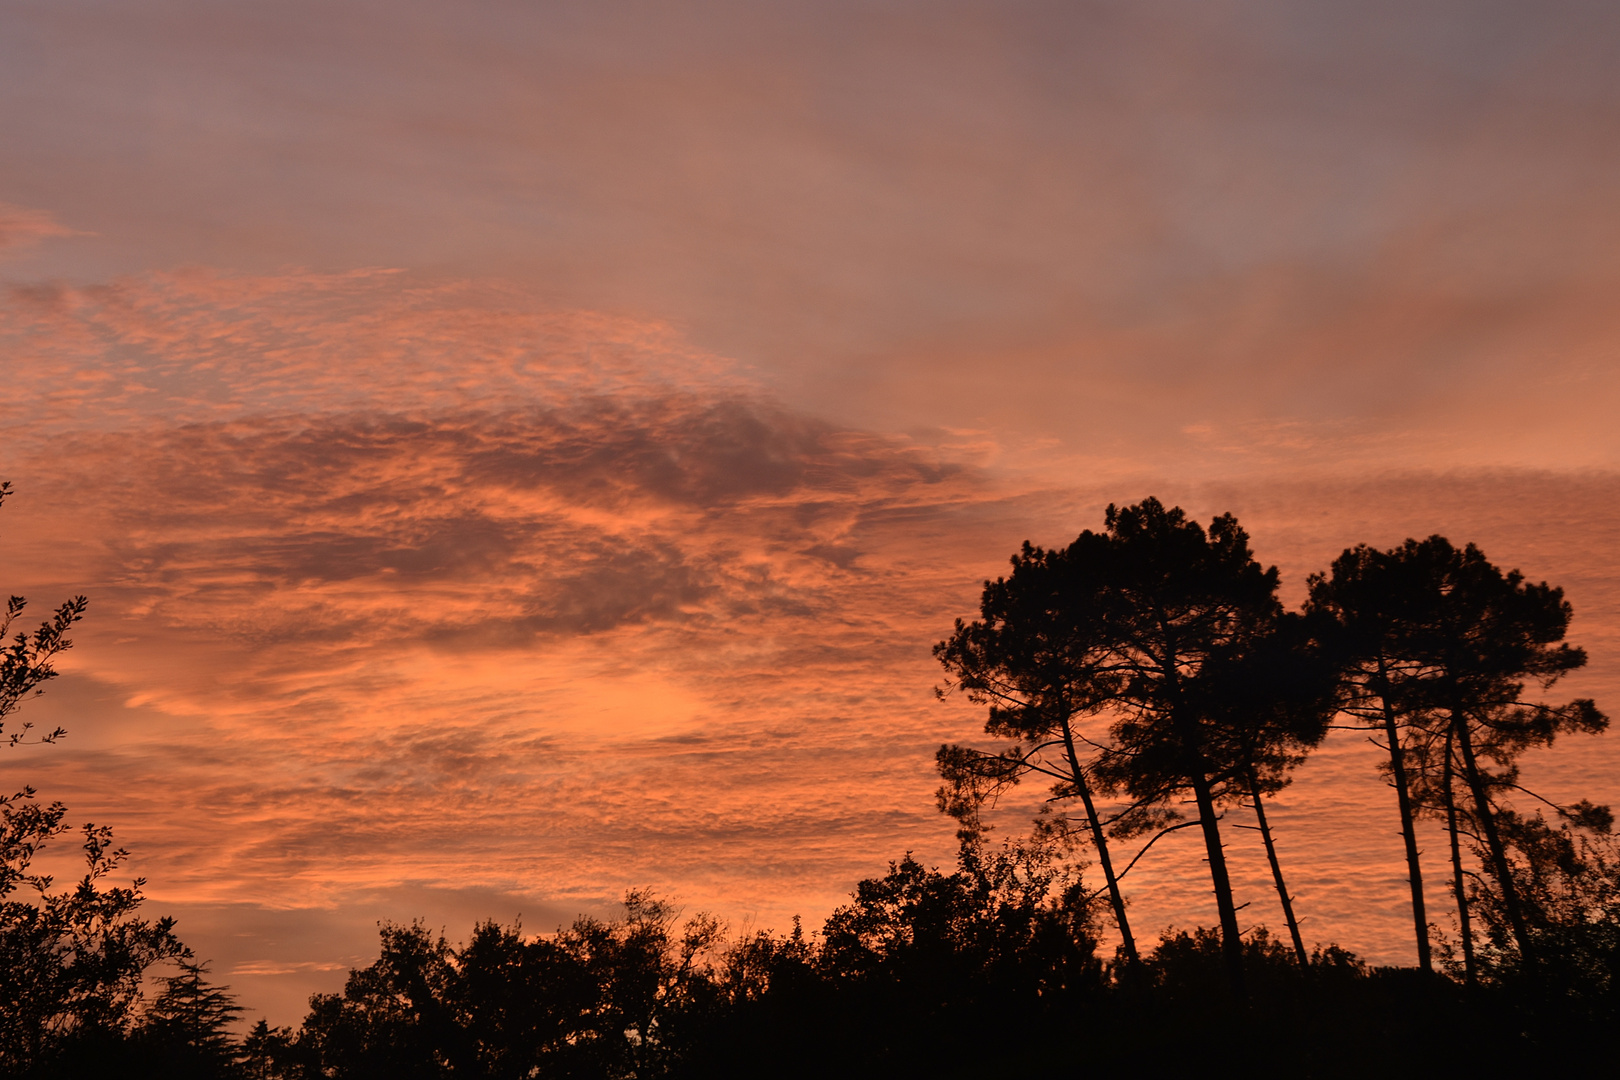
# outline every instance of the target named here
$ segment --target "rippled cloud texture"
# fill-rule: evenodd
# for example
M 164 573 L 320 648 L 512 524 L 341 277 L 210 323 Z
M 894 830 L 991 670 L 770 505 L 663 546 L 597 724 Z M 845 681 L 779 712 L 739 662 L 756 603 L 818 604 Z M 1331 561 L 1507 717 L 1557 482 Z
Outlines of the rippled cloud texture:
M 905 851 L 948 860 L 952 829 L 933 809 L 932 750 L 980 729 L 972 708 L 931 695 L 941 675 L 928 652 L 1022 540 L 1063 545 L 1115 503 L 1155 494 L 1200 516 L 1237 512 L 1290 597 L 1347 545 L 1442 533 L 1568 589 L 1592 664 L 1569 688 L 1620 710 L 1620 305 L 1620 16 L 1611 2 L 929 1 L 481 3 L 20 0 L 0 8 L 0 471 L 19 488 L 0 518 L 0 585 L 42 606 L 83 591 L 92 603 L 65 676 L 27 709 L 70 739 L 7 756 L 0 768 L 119 831 L 155 901 L 249 1006 L 285 1023 L 372 949 L 375 919 L 423 916 L 457 934 L 486 915 L 545 929 L 646 885 L 739 922 L 817 921 L 859 879 Z M 1280 839 L 1311 939 L 1336 940 L 1379 961 L 1407 961 L 1400 846 L 1370 748 L 1350 733 L 1330 741 L 1278 800 Z M 1180 833 L 1133 871 L 1136 918 L 1146 928 L 1211 921 L 1196 845 Z M 1620 762 L 1607 737 L 1538 757 L 1525 774 L 1555 799 L 1620 799 Z M 1275 921 L 1263 862 L 1233 833 L 1236 875 L 1256 921 Z M 1002 807 L 1010 828 L 1044 796 L 1032 789 Z
M 184 274 L 85 290 L 22 290 L 12 296 L 7 347 L 27 373 L 5 407 L 15 432 L 9 469 L 24 493 L 8 511 L 9 559 L 35 597 L 73 587 L 95 597 L 73 668 L 122 707 L 87 725 L 61 697 L 77 742 L 36 754 L 27 764 L 83 811 L 117 817 L 162 897 L 201 902 L 249 897 L 272 908 L 349 901 L 351 892 L 396 883 L 511 890 L 602 905 L 624 887 L 652 883 L 739 913 L 825 902 L 845 886 L 863 851 L 891 848 L 897 830 L 939 846 L 925 776 L 939 718 L 930 709 L 926 646 L 954 612 L 966 555 L 993 556 L 1029 508 L 1020 497 L 903 440 L 843 429 L 784 409 L 659 327 L 589 316 L 534 316 L 461 288 L 411 288 L 394 275 L 254 280 Z

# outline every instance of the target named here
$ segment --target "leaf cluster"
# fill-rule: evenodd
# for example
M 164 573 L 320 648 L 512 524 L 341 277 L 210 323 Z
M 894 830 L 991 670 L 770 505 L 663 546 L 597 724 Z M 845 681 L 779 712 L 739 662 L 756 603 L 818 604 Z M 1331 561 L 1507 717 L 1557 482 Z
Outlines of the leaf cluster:
M 31 789 L 0 799 L 0 1003 L 0 1075 L 20 1074 L 71 1049 L 73 1043 L 125 1036 L 140 1017 L 143 975 L 156 963 L 188 956 L 169 918 L 149 920 L 134 915 L 142 903 L 142 878 L 122 887 L 108 882 L 128 854 L 114 847 L 110 829 L 87 824 L 82 828 L 85 874 L 69 888 L 57 890 L 51 877 L 33 871 L 33 859 L 52 841 L 70 831 L 62 804 L 39 805 Z

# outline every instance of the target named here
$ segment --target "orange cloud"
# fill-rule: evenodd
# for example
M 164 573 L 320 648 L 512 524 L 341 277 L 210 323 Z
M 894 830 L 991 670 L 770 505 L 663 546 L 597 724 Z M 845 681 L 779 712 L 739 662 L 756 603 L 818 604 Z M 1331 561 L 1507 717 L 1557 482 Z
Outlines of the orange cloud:
M 1235 510 L 1293 588 L 1346 545 L 1441 531 L 1482 543 L 1492 557 L 1569 586 L 1594 663 L 1578 688 L 1609 699 L 1620 686 L 1620 623 L 1611 540 L 1620 482 L 1612 473 L 1417 473 L 1352 479 L 1284 474 L 1218 485 L 1093 475 L 1056 488 L 998 475 L 902 437 L 852 429 L 792 410 L 662 325 L 535 309 L 497 285 L 423 286 L 391 273 L 242 279 L 195 273 L 12 295 L 4 333 L 25 363 L 6 409 L 18 501 L 7 505 L 8 586 L 40 601 L 81 589 L 93 598 L 71 673 L 28 709 L 70 728 L 69 742 L 12 758 L 45 793 L 121 830 L 158 899 L 202 914 L 249 902 L 267 910 L 344 912 L 391 889 L 528 898 L 548 913 L 604 903 L 626 886 L 664 887 L 691 905 L 780 926 L 796 911 L 814 920 L 861 877 L 905 850 L 947 858 L 951 825 L 932 810 L 931 750 L 981 726 L 973 709 L 929 694 L 939 677 L 928 651 L 1022 539 L 1058 545 L 1099 520 L 1102 505 L 1155 492 L 1201 514 Z M 1319 934 L 1388 960 L 1403 955 L 1399 852 L 1371 759 L 1351 736 L 1314 757 L 1276 810 L 1297 891 Z M 1148 924 L 1208 920 L 1197 858 L 1168 841 L 1134 873 L 1134 899 Z M 1615 755 L 1603 742 L 1538 762 L 1536 779 L 1559 797 L 1613 798 Z M 329 988 L 328 956 L 235 945 L 243 979 Z M 1258 852 L 1233 851 L 1240 886 L 1263 918 L 1269 888 Z M 1045 794 L 1033 789 L 1003 804 L 1009 828 Z M 982 456 L 979 437 L 947 433 L 965 455 Z

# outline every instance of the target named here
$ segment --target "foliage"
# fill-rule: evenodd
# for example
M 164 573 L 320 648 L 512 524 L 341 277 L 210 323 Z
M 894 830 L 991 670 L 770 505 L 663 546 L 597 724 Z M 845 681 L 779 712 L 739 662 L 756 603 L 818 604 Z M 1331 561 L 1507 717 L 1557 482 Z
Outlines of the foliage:
M 963 843 L 955 873 L 926 869 L 907 854 L 882 877 L 858 884 L 852 902 L 834 911 L 826 923 L 816 966 L 827 977 L 918 986 L 972 986 L 1004 1007 L 1022 997 L 1033 999 L 1099 985 L 1102 976 L 1092 910 L 1076 868 L 1058 861 L 1062 834 L 1049 830 L 1026 842 L 1008 842 L 991 852 L 981 843 Z
M 584 917 L 552 936 L 526 937 L 519 928 L 484 922 L 459 949 L 419 924 L 381 927 L 381 956 L 372 966 L 351 973 L 342 993 L 313 997 L 310 1014 L 296 1035 L 256 1027 L 245 1046 L 250 1067 L 267 1076 L 398 1077 L 479 1076 L 629 1077 L 660 1074 L 687 1043 L 685 1027 L 724 996 L 724 980 L 715 976 L 719 924 L 701 914 L 679 926 L 674 908 L 644 892 L 628 894 L 623 919 L 607 921 Z
M 1231 515 L 1217 517 L 1206 530 L 1179 510 L 1149 499 L 1128 508 L 1109 507 L 1103 533 L 1085 531 L 1066 549 L 1050 551 L 1025 543 L 1008 576 L 984 584 L 978 621 L 957 620 L 953 635 L 935 647 L 936 656 L 970 700 L 989 707 L 985 733 L 1014 743 L 994 752 L 947 744 L 935 758 L 945 783 L 939 803 L 973 835 L 980 805 L 1030 772 L 1052 777 L 1056 798 L 1079 797 L 1128 960 L 1137 955 L 1120 880 L 1130 867 L 1116 874 L 1107 841 L 1178 827 L 1180 796 L 1191 793 L 1203 829 L 1222 926 L 1235 938 L 1237 930 L 1221 852 L 1217 807 L 1247 799 L 1258 801 L 1288 783 L 1288 772 L 1321 740 L 1338 705 L 1338 670 L 1330 618 L 1284 614 L 1276 598 L 1277 572 L 1255 563 L 1245 534 Z M 1094 797 L 1122 794 L 1127 802 L 1100 813 Z M 1263 814 L 1260 819 L 1280 890 L 1287 897 Z M 1240 966 L 1234 942 L 1234 981 Z
M 51 877 L 33 872 L 32 861 L 49 842 L 69 831 L 61 803 L 41 806 L 27 790 L 0 801 L 0 851 L 4 869 L 0 881 L 0 1002 L 0 1073 L 21 1074 L 80 1044 L 125 1036 L 138 1016 L 143 975 L 154 963 L 187 955 L 168 918 L 151 921 L 134 916 L 142 902 L 140 878 L 125 888 L 107 883 L 128 853 L 113 847 L 109 828 L 84 825 L 85 875 L 69 889 L 55 891 Z
M 1248 727 L 1258 715 L 1230 707 L 1231 674 L 1277 636 L 1282 609 L 1276 598 L 1278 570 L 1262 568 L 1252 555 L 1247 535 L 1230 514 L 1214 518 L 1207 531 L 1179 510 L 1149 499 L 1130 507 L 1107 509 L 1110 646 L 1121 682 L 1108 732 L 1111 751 L 1097 765 L 1099 777 L 1150 807 L 1189 793 L 1196 807 L 1220 923 L 1232 994 L 1243 996 L 1242 945 L 1219 826 L 1218 802 L 1250 789 L 1261 737 L 1238 736 L 1232 725 Z M 1274 734 L 1291 734 L 1286 726 Z
M 135 917 L 144 880 L 138 878 L 125 888 L 109 881 L 128 853 L 114 846 L 110 828 L 86 824 L 82 827 L 85 874 L 69 889 L 54 889 L 52 877 L 35 871 L 34 862 L 48 845 L 71 831 L 62 803 L 41 804 L 33 787 L 26 787 L 0 799 L 0 1076 L 71 1072 L 108 1051 L 120 1056 L 141 1015 L 143 978 L 154 963 L 190 956 L 173 933 L 173 919 L 148 920 Z M 0 640 L 11 638 L 0 650 L 0 731 L 8 748 L 26 741 L 30 723 L 4 734 L 7 717 L 57 675 L 53 660 L 73 644 L 67 633 L 82 616 L 88 603 L 82 595 L 65 603 L 32 633 L 11 630 L 27 606 L 23 597 L 11 596 L 0 619 Z M 178 989 L 173 983 L 159 1006 L 179 1005 Z M 59 727 L 36 740 L 50 744 L 65 734 Z M 0 504 L 12 492 L 9 483 L 0 483 Z
M 1424 910 L 1410 817 L 1414 810 L 1443 820 L 1450 835 L 1452 882 L 1463 971 L 1470 982 L 1480 978 L 1464 848 L 1471 845 L 1491 883 L 1482 894 L 1492 901 L 1493 932 L 1507 926 L 1515 953 L 1532 953 L 1536 947 L 1530 897 L 1524 896 L 1512 866 L 1504 830 L 1518 820 L 1504 799 L 1519 788 L 1519 759 L 1530 748 L 1550 745 L 1563 734 L 1602 732 L 1608 720 L 1587 698 L 1551 705 L 1526 694 L 1529 683 L 1544 691 L 1586 662 L 1585 652 L 1563 641 L 1573 611 L 1559 588 L 1527 582 L 1519 571 L 1502 572 L 1471 544 L 1459 549 L 1443 537 L 1433 536 L 1385 551 L 1363 547 L 1347 550 L 1333 565 L 1330 577 L 1318 576 L 1311 581 L 1312 607 L 1338 615 L 1353 646 L 1350 680 L 1352 708 L 1364 718 L 1381 711 L 1406 834 L 1416 913 Z M 1420 956 L 1426 948 L 1420 925 Z
M 179 973 L 162 979 L 163 990 L 149 1005 L 133 1041 L 149 1070 L 172 1080 L 238 1077 L 246 1075 L 241 1065 L 242 1049 L 230 1029 L 242 1010 L 227 987 L 214 985 L 207 977 L 207 965 L 183 959 L 178 962 Z
M 976 622 L 956 621 L 953 636 L 935 645 L 934 654 L 953 679 L 938 691 L 961 690 L 972 702 L 988 706 L 985 733 L 1014 743 L 996 753 L 958 745 L 941 746 L 935 760 L 944 783 L 937 796 L 940 809 L 958 820 L 961 840 L 972 843 L 981 836 L 980 807 L 1029 773 L 1055 780 L 1054 798 L 1079 797 L 1128 961 L 1136 960 L 1136 949 L 1118 876 L 1114 871 L 1106 829 L 1111 825 L 1116 834 L 1143 831 L 1177 816 L 1133 806 L 1105 821 L 1094 799 L 1098 731 L 1087 732 L 1088 721 L 1111 706 L 1121 689 L 1107 617 L 1109 602 L 1109 539 L 1086 531 L 1068 549 L 1049 551 L 1026 544 L 1012 559 L 1012 575 L 985 583 Z
M 1213 519 L 1207 532 L 1178 508 L 1167 509 L 1152 498 L 1132 508 L 1109 508 L 1108 525 L 1112 537 L 1110 617 L 1121 687 L 1110 732 L 1115 751 L 1100 770 L 1136 798 L 1159 801 L 1192 789 L 1200 802 L 1238 775 L 1243 765 L 1230 753 L 1241 743 L 1227 728 L 1233 718 L 1247 715 L 1222 696 L 1236 680 L 1233 669 L 1272 635 L 1282 612 L 1275 595 L 1278 583 L 1276 568 L 1264 569 L 1252 558 L 1247 535 L 1230 514 Z M 1201 804 L 1200 814 L 1213 817 Z
M 0 615 L 0 641 L 6 642 L 0 649 L 0 735 L 10 747 L 25 741 L 32 726 L 26 722 L 9 733 L 5 732 L 6 717 L 28 697 L 42 692 L 42 684 L 58 676 L 52 659 L 73 645 L 66 632 L 82 618 L 88 599 L 78 596 L 62 604 L 53 615 L 30 634 L 22 631 L 12 632 L 13 625 L 26 608 L 26 598 L 14 595 L 7 600 L 4 613 Z M 0 482 L 0 506 L 13 491 L 9 482 Z M 39 741 L 52 742 L 66 733 L 59 728 L 42 736 Z
M 1588 997 L 1620 994 L 1620 848 L 1612 831 L 1613 815 L 1606 807 L 1583 802 L 1561 813 L 1553 825 L 1539 812 L 1526 816 L 1507 809 L 1498 813 L 1497 824 L 1508 846 L 1512 882 L 1529 922 L 1534 948 L 1533 962 L 1527 961 L 1514 939 L 1499 884 L 1491 877 L 1475 878 L 1470 897 L 1489 947 L 1483 953 L 1487 975 L 1500 980 L 1532 982 L 1557 987 L 1564 997 Z
M 850 900 L 830 915 L 816 944 L 788 939 L 792 955 L 746 1000 L 734 1000 L 676 1072 L 683 1076 L 863 1076 L 970 1075 L 1005 1066 L 1021 1049 L 990 1033 L 1024 1031 L 1039 1046 L 1103 1003 L 1109 980 L 1098 956 L 1095 917 L 1062 827 L 1039 828 L 1029 839 L 990 846 L 977 836 L 964 840 L 952 873 L 926 867 L 909 855 L 891 864 L 887 874 L 858 883 Z

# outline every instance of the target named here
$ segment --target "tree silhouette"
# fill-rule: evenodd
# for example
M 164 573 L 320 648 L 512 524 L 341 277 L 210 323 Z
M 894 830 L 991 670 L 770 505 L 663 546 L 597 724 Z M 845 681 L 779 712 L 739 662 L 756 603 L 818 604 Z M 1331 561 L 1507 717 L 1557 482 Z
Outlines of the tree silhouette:
M 952 744 L 941 748 L 936 761 L 948 785 L 940 791 L 941 808 L 964 820 L 974 813 L 986 793 L 1032 772 L 1056 780 L 1055 795 L 1080 798 L 1128 963 L 1139 960 L 1123 894 L 1111 857 L 1103 818 L 1099 814 L 1090 773 L 1096 744 L 1082 738 L 1078 726 L 1111 705 L 1119 688 L 1107 621 L 1107 539 L 1087 531 L 1065 550 L 1051 552 L 1027 543 L 1012 559 L 1012 575 L 985 583 L 977 622 L 956 621 L 954 635 L 936 645 L 933 652 L 971 701 L 988 706 L 986 734 L 1017 741 L 1012 750 L 995 755 Z
M 975 999 L 1000 998 L 1004 1007 L 1019 997 L 1031 1009 L 1042 998 L 1097 985 L 1101 975 L 1091 910 L 1077 875 L 1058 860 L 1060 841 L 1039 829 L 1030 840 L 1007 842 L 997 850 L 971 838 L 961 845 L 958 870 L 950 875 L 926 868 L 909 856 L 891 865 L 886 876 L 860 882 L 850 903 L 837 909 L 826 921 L 817 968 L 837 979 L 878 980 L 919 989 L 952 987 L 972 988 Z
M 1196 825 L 1202 828 L 1235 992 L 1242 992 L 1242 961 L 1237 920 L 1218 827 L 1218 805 L 1247 798 L 1254 810 L 1299 962 L 1308 960 L 1265 811 L 1264 798 L 1288 783 L 1288 773 L 1323 736 L 1336 705 L 1337 669 L 1321 639 L 1328 619 L 1284 615 L 1275 596 L 1278 574 L 1255 563 L 1242 530 L 1230 515 L 1214 519 L 1208 532 L 1181 512 L 1149 499 L 1131 508 L 1108 507 L 1104 533 L 1083 532 L 1066 550 L 1049 552 L 1026 543 L 1008 577 L 985 583 L 979 621 L 957 622 L 954 634 L 934 651 L 972 701 L 990 706 L 986 733 L 1016 740 L 1015 747 L 993 754 L 958 746 L 942 747 L 937 760 L 948 785 L 941 791 L 941 807 L 967 818 L 985 796 L 1031 772 L 1053 777 L 1057 796 L 1077 796 L 1082 802 L 1128 957 L 1137 955 L 1106 837 Z M 1099 814 L 1093 792 L 1125 791 L 1133 802 L 1106 820 Z M 1169 825 L 1179 817 L 1170 800 L 1189 791 L 1199 811 L 1195 821 Z M 1080 729 L 1095 716 L 1109 719 L 1108 736 Z
M 1219 766 L 1216 802 L 1247 800 L 1257 819 L 1254 827 L 1261 836 L 1297 961 L 1303 968 L 1310 962 L 1265 810 L 1265 798 L 1291 783 L 1291 772 L 1323 739 L 1339 706 L 1340 666 L 1335 623 L 1321 614 L 1279 613 L 1271 626 L 1258 634 L 1238 636 L 1208 658 L 1196 684 L 1207 724 L 1207 758 Z
M 286 1027 L 272 1027 L 261 1017 L 243 1039 L 240 1051 L 241 1073 L 252 1080 L 278 1080 L 309 1075 L 319 1068 L 317 1060 L 302 1046 L 293 1030 Z
M 318 995 L 297 1031 L 260 1023 L 239 1043 L 227 1029 L 241 1010 L 174 936 L 172 920 L 138 920 L 141 884 L 110 886 L 124 856 L 105 827 L 84 826 L 85 877 L 63 890 L 35 868 L 38 853 L 71 831 L 62 804 L 41 805 L 30 788 L 0 801 L 0 1076 L 104 1075 L 295 1080 L 752 1077 L 1033 1075 L 1074 1070 L 1077 1046 L 1093 1067 L 1139 1070 L 1147 1046 L 1159 1071 L 1208 1068 L 1215 1044 L 1244 1055 L 1244 1070 L 1339 1076 L 1400 1063 L 1405 1071 L 1523 1071 L 1559 1050 L 1608 1049 L 1620 1005 L 1620 853 L 1610 809 L 1585 802 L 1525 814 L 1514 808 L 1522 754 L 1570 732 L 1601 732 L 1608 722 L 1589 700 L 1547 705 L 1537 696 L 1586 659 L 1563 641 L 1571 614 L 1560 590 L 1532 583 L 1438 537 L 1388 550 L 1352 548 L 1312 580 L 1304 613 L 1282 611 L 1276 571 L 1257 564 L 1236 518 L 1224 514 L 1205 527 L 1151 499 L 1107 511 L 1104 527 L 1057 551 L 1024 544 L 1007 576 L 985 584 L 978 617 L 935 647 L 953 688 L 988 708 L 987 735 L 1013 744 L 1000 750 L 941 747 L 941 804 L 961 821 L 956 869 L 931 869 L 908 854 L 857 887 L 817 933 L 756 931 L 731 941 L 711 916 L 681 920 L 671 903 L 632 891 L 620 919 L 582 918 L 548 936 L 485 921 L 458 947 L 420 924 L 382 926 L 377 962 L 351 972 L 341 993 Z M 1409 969 L 1373 969 L 1331 944 L 1307 953 L 1266 808 L 1341 711 L 1383 734 L 1406 842 L 1422 970 L 1432 966 L 1413 818 L 1428 813 L 1447 823 L 1467 986 Z M 1120 880 L 1168 829 L 1201 828 L 1220 929 L 1170 930 L 1139 956 Z M 1112 968 L 1097 957 L 1100 905 L 1072 858 L 1082 830 L 1062 812 L 1043 811 L 1031 836 L 992 847 L 977 816 L 984 801 L 1030 774 L 1050 779 L 1055 798 L 1081 804 L 1123 944 Z M 1251 808 L 1261 837 L 1292 942 L 1239 930 L 1219 823 L 1236 806 Z M 12 637 L 0 657 L 0 721 L 49 679 L 85 602 L 76 597 L 36 631 Z M 1110 856 L 1121 839 L 1159 830 L 1122 870 Z M 180 962 L 149 1006 L 141 988 L 159 961 Z M 12 598 L 3 633 L 25 609 Z
M 88 824 L 82 827 L 85 874 L 68 889 L 56 889 L 52 876 L 35 870 L 35 861 L 52 842 L 73 831 L 60 801 L 41 805 L 32 786 L 0 798 L 0 1073 L 22 1073 L 60 1061 L 63 1054 L 125 1039 L 138 1015 L 144 975 L 155 963 L 190 956 L 173 932 L 173 919 L 150 921 L 133 916 L 143 901 L 139 877 L 127 887 L 112 886 L 108 880 L 128 854 L 114 845 L 110 828 Z M 65 603 L 32 633 L 16 632 L 0 652 L 0 733 L 8 716 L 57 674 L 52 660 L 73 645 L 67 632 L 82 616 L 87 602 L 81 595 Z M 23 597 L 11 596 L 0 619 L 0 640 L 6 636 L 27 605 Z M 24 741 L 32 726 L 26 723 L 2 737 L 9 748 Z M 59 728 L 37 740 L 49 744 L 65 733 Z M 12 491 L 10 483 L 0 483 L 0 504 Z
M 1247 535 L 1230 514 L 1214 518 L 1207 532 L 1178 508 L 1168 509 L 1151 497 L 1134 506 L 1106 510 L 1108 610 L 1111 661 L 1121 680 L 1114 702 L 1116 716 L 1109 730 L 1115 751 L 1099 762 L 1098 772 L 1139 799 L 1162 800 L 1190 790 L 1196 805 L 1216 900 L 1229 979 L 1234 995 L 1243 996 L 1243 952 L 1216 806 L 1225 786 L 1238 778 L 1228 725 L 1233 713 L 1217 703 L 1232 659 L 1252 652 L 1275 627 L 1281 613 L 1276 568 L 1264 569 L 1252 557 Z
M 1527 816 L 1508 809 L 1498 810 L 1497 825 L 1508 851 L 1515 889 L 1536 943 L 1535 967 L 1529 970 L 1512 946 L 1512 936 L 1501 894 L 1487 877 L 1475 880 L 1470 887 L 1470 902 L 1479 915 L 1499 979 L 1531 974 L 1537 984 L 1553 987 L 1566 1000 L 1578 996 L 1608 996 L 1620 989 L 1620 852 L 1613 830 L 1614 815 L 1608 808 L 1584 801 L 1555 811 L 1555 824 L 1549 823 L 1541 810 Z
M 526 937 L 519 928 L 483 922 L 459 950 L 420 924 L 382 926 L 379 960 L 365 968 L 351 971 L 342 993 L 315 996 L 300 1032 L 289 1043 L 267 1028 L 253 1037 L 248 1050 L 259 1068 L 347 1078 L 432 1076 L 521 1077 L 638 1077 L 662 1075 L 690 1043 L 688 1024 L 705 1013 L 719 993 L 706 956 L 719 943 L 720 927 L 701 914 L 679 927 L 673 907 L 642 892 L 626 896 L 624 918 L 608 921 L 584 917 L 552 936 Z
M 1327 573 L 1310 577 L 1308 609 L 1334 616 L 1344 629 L 1346 712 L 1383 733 L 1391 787 L 1395 790 L 1406 859 L 1418 962 L 1423 971 L 1433 971 L 1433 966 L 1413 799 L 1413 780 L 1408 769 L 1406 743 L 1425 707 L 1424 665 L 1410 643 L 1423 633 L 1428 593 L 1419 561 L 1401 556 L 1401 549 L 1386 553 L 1363 545 L 1343 551 Z
M 178 974 L 162 979 L 163 989 L 147 1009 L 136 1039 L 148 1056 L 160 1062 L 165 1075 L 176 1079 L 240 1076 L 239 1062 L 240 1048 L 229 1028 L 242 1011 L 227 987 L 215 985 L 208 978 L 207 964 L 180 959 Z
M 34 872 L 30 862 L 50 841 L 68 831 L 61 803 L 41 808 L 29 793 L 3 802 L 0 832 L 6 884 L 0 886 L 0 1002 L 0 1070 L 22 1071 L 84 1040 L 123 1037 L 136 1017 L 146 970 L 159 962 L 189 955 L 173 932 L 173 919 L 146 920 L 133 917 L 143 901 L 140 878 L 126 888 L 105 884 L 127 854 L 113 847 L 109 828 L 83 826 L 86 872 L 70 890 L 52 890 L 52 877 Z M 28 901 L 9 899 L 22 888 L 34 892 Z
M 1447 716 L 1446 753 L 1442 766 L 1448 779 L 1459 770 L 1469 790 L 1473 823 L 1482 837 L 1488 865 L 1500 890 L 1503 912 L 1524 957 L 1534 960 L 1534 945 L 1496 817 L 1491 791 L 1518 789 L 1518 758 L 1530 747 L 1552 744 L 1560 734 L 1604 731 L 1608 720 L 1588 698 L 1559 705 L 1523 700 L 1527 681 L 1545 690 L 1587 661 L 1585 652 L 1562 642 L 1573 612 L 1559 588 L 1526 583 L 1518 570 L 1504 574 L 1470 544 L 1460 552 L 1439 536 L 1402 549 L 1430 570 L 1437 617 L 1425 658 L 1436 670 L 1437 703 Z
M 1478 978 L 1466 870 L 1462 859 L 1463 838 L 1477 838 L 1515 946 L 1533 960 L 1534 944 L 1498 822 L 1496 795 L 1519 787 L 1517 761 L 1528 748 L 1550 744 L 1562 733 L 1603 731 L 1608 721 L 1588 698 L 1555 705 L 1524 698 L 1528 682 L 1544 690 L 1586 662 L 1585 652 L 1563 642 L 1572 612 L 1560 588 L 1526 582 L 1519 571 L 1501 572 L 1472 543 L 1459 550 L 1443 537 L 1433 536 L 1383 552 L 1352 548 L 1335 562 L 1332 578 L 1313 582 L 1313 602 L 1341 614 L 1359 647 L 1361 699 L 1381 712 L 1392 755 L 1391 772 L 1398 762 L 1421 807 L 1446 822 L 1466 979 Z M 1415 844 L 1408 843 L 1409 860 L 1415 864 Z
M 407 927 L 384 925 L 380 930 L 381 947 L 379 959 L 367 968 L 350 972 L 342 993 L 312 997 L 311 1011 L 304 1024 L 303 1040 L 324 1071 L 355 1077 L 425 1077 L 472 1072 L 476 1054 L 454 1010 L 454 992 L 457 975 L 452 948 L 442 936 L 430 934 L 420 923 Z
M 67 634 L 72 625 L 80 620 L 87 606 L 87 598 L 78 596 L 62 604 L 52 616 L 31 633 L 11 632 L 15 621 L 25 611 L 27 600 L 13 594 L 8 599 L 4 613 L 0 617 L 0 640 L 7 642 L 0 650 L 0 734 L 11 747 L 24 741 L 33 725 L 26 723 L 9 734 L 5 732 L 6 717 L 28 697 L 42 692 L 42 684 L 57 676 L 52 659 L 73 645 Z M 9 482 L 0 482 L 0 507 L 13 490 Z M 39 738 L 43 742 L 52 742 L 66 733 L 59 728 Z

